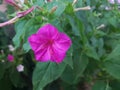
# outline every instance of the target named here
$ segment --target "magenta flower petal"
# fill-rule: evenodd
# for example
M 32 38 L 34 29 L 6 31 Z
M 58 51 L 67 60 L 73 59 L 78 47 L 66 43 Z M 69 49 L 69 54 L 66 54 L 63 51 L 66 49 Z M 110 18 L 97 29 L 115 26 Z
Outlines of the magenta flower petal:
M 39 48 L 40 44 L 42 44 L 41 40 L 40 40 L 38 35 L 36 34 L 31 35 L 28 39 L 29 42 L 31 42 L 31 45 L 30 43 L 32 50 L 37 50 Z M 44 42 L 43 41 L 43 43 L 44 43 Z
M 49 53 L 49 48 L 46 48 L 42 49 L 37 52 L 35 52 L 35 54 L 36 60 L 45 62 L 50 60 L 51 58 L 50 51 Z
M 50 37 L 52 39 L 57 38 L 57 37 L 59 33 L 56 27 L 55 27 L 50 24 L 47 24 L 45 25 L 38 30 L 38 34 L 42 34 L 40 35 L 49 39 Z
M 65 52 L 70 48 L 71 44 L 72 43 L 70 39 L 66 34 L 62 33 L 60 33 L 59 36 L 59 38 L 57 38 L 55 43 L 54 46 L 55 44 L 54 48 L 56 48 L 56 47 L 60 50 L 64 51 Z
M 29 42 L 31 47 L 34 52 L 36 60 L 39 61 L 43 62 L 50 61 L 58 63 L 62 62 L 66 55 L 67 50 L 69 49 L 71 45 L 71 41 L 69 37 L 65 34 L 58 31 L 57 28 L 50 24 L 47 24 L 43 26 L 38 30 L 39 31 L 35 34 L 31 35 L 28 39 Z

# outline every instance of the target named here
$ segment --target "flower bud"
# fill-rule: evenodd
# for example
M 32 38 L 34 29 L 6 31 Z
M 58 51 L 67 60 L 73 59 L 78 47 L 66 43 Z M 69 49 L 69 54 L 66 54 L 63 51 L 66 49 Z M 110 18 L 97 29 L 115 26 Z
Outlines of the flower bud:
M 13 62 L 14 60 L 14 56 L 10 54 L 8 54 L 7 58 L 9 62 Z
M 23 17 L 28 14 L 34 10 L 34 7 L 32 7 L 27 10 L 22 12 L 18 12 L 17 15 L 17 17 L 21 18 L 22 17 Z
M 17 9 L 21 9 L 16 3 L 14 0 L 5 0 L 5 2 L 11 5 L 16 7 Z

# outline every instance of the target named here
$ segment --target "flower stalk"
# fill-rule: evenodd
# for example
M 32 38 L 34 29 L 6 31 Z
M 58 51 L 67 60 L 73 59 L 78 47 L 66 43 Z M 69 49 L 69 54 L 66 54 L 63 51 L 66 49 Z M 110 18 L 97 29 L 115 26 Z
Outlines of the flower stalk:
M 0 27 L 1 27 L 12 24 L 17 21 L 18 17 L 16 15 L 15 17 L 3 23 L 0 23 Z
M 76 4 L 78 0 L 74 0 L 72 4 L 73 5 L 75 5 Z
M 18 20 L 20 18 L 25 16 L 34 10 L 34 7 L 29 8 L 28 10 L 20 12 L 18 12 L 16 16 L 13 18 L 5 22 L 1 23 L 0 22 L 0 27 L 1 27 L 12 24 Z
M 74 10 L 75 12 L 80 11 L 87 10 L 91 10 L 91 7 L 90 6 L 86 6 L 86 7 L 79 8 L 75 8 Z

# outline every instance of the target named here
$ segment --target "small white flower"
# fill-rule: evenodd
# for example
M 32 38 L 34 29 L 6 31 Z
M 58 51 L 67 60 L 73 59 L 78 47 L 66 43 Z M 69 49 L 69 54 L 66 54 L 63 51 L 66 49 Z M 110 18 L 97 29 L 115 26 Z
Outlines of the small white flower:
M 19 72 L 23 72 L 24 70 L 24 66 L 21 64 L 17 66 L 17 71 Z
M 8 47 L 10 51 L 14 51 L 15 49 L 12 45 L 8 45 Z
M 115 4 L 115 1 L 113 0 L 107 0 L 110 2 L 108 3 Z

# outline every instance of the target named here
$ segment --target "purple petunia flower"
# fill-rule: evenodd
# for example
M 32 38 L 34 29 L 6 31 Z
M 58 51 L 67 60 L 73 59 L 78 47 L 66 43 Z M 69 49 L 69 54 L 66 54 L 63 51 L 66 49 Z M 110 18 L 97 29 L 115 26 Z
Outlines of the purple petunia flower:
M 28 39 L 29 42 L 32 49 L 33 50 L 37 61 L 45 62 L 50 61 L 58 63 L 62 62 L 66 55 L 67 50 L 70 48 L 71 44 L 71 39 L 64 33 L 58 31 L 57 28 L 50 24 L 45 24 L 47 25 L 42 26 L 38 31 L 36 34 L 32 34 Z
M 9 53 L 7 57 L 8 61 L 13 62 L 14 60 L 14 56 L 10 54 Z

